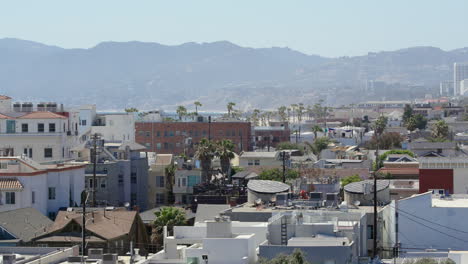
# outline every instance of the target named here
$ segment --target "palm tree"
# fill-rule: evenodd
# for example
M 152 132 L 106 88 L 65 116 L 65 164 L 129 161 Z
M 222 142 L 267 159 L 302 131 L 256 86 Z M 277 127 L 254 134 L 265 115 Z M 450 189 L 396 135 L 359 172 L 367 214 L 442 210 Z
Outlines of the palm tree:
M 303 103 L 299 103 L 297 107 L 297 114 L 298 122 L 301 123 L 303 115 L 304 115 L 305 108 Z
M 196 112 L 195 110 L 196 115 L 198 115 L 198 107 L 201 107 L 202 106 L 201 102 L 197 101 L 195 101 L 194 104 L 196 108 Z
M 152 243 L 162 244 L 162 235 L 164 227 L 167 226 L 168 232 L 172 232 L 174 226 L 181 226 L 187 224 L 185 213 L 182 208 L 172 207 L 164 207 L 159 211 L 155 213 L 156 218 L 153 223 L 152 233 L 151 238 Z
M 210 177 L 211 163 L 216 153 L 216 149 L 213 143 L 204 137 L 203 139 L 201 139 L 197 146 L 195 156 L 199 161 L 200 159 L 202 170 L 202 183 L 207 183 L 210 179 Z
M 384 131 L 386 127 L 388 120 L 388 118 L 384 116 L 380 116 L 376 121 L 374 125 L 374 131 L 376 136 L 381 136 Z
M 178 106 L 178 107 L 176 111 L 177 115 L 179 116 L 179 120 L 183 120 L 182 119 L 186 114 L 187 116 L 187 111 L 186 107 L 182 106 Z
M 234 107 L 236 104 L 237 103 L 231 102 L 230 102 L 227 104 L 228 116 L 231 116 L 231 112 L 233 111 Z
M 165 168 L 166 182 L 166 188 L 168 192 L 168 204 L 170 204 L 174 203 L 174 200 L 173 187 L 175 183 L 175 174 L 177 169 L 176 165 L 172 164 L 170 164 Z
M 320 126 L 316 125 L 315 124 L 312 128 L 312 132 L 314 133 L 314 142 L 317 138 L 318 131 L 319 132 L 323 132 L 322 128 Z
M 296 104 L 291 104 L 291 106 L 290 106 L 292 110 L 293 118 L 293 122 L 295 122 L 297 111 L 298 105 Z
M 258 124 L 259 118 L 261 111 L 258 109 L 254 109 L 251 117 L 252 121 L 254 126 L 257 126 Z
M 234 151 L 235 147 L 234 143 L 230 140 L 224 140 L 218 141 L 216 144 L 216 156 L 220 157 L 221 169 L 225 177 L 227 176 L 229 178 L 228 181 L 231 182 L 230 167 L 230 162 L 235 156 Z
M 281 121 L 283 122 L 287 121 L 287 115 L 286 110 L 287 112 L 287 107 L 285 106 L 280 106 L 277 111 L 278 111 L 278 115 Z

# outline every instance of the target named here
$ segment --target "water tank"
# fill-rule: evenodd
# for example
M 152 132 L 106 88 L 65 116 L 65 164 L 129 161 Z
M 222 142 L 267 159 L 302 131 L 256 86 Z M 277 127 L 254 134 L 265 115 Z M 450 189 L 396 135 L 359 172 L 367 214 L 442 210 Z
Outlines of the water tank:
M 288 197 L 288 193 L 280 193 L 276 195 L 276 205 L 281 206 L 287 206 Z
M 37 111 L 46 111 L 47 107 L 46 109 L 47 103 L 41 102 L 42 103 L 38 103 L 37 106 Z
M 32 112 L 33 110 L 33 104 L 30 102 L 25 102 L 22 104 L 21 111 L 24 112 Z
M 21 112 L 21 103 L 17 102 L 16 101 L 13 105 L 13 111 L 16 112 Z
M 56 112 L 57 110 L 57 103 L 53 102 L 50 102 L 46 104 L 46 110 L 52 112 Z

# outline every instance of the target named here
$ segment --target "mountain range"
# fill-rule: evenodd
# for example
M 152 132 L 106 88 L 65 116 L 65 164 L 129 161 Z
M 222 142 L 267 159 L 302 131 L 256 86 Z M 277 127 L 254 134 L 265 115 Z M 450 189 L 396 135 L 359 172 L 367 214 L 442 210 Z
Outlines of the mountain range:
M 415 47 L 392 51 L 369 53 L 363 56 L 332 58 L 304 54 L 287 48 L 254 48 L 242 47 L 226 41 L 207 43 L 187 43 L 175 46 L 162 45 L 157 43 L 131 42 L 104 42 L 88 49 L 66 49 L 25 40 L 6 38 L 0 40 L 0 93 L 9 95 L 18 101 L 54 101 L 70 105 L 97 104 L 99 109 L 114 110 L 132 107 L 143 109 L 174 109 L 178 105 L 192 106 L 195 100 L 201 101 L 205 110 L 224 110 L 227 102 L 231 101 L 244 110 L 255 108 L 275 108 L 281 105 L 301 102 L 311 105 L 321 98 L 331 105 L 354 103 L 367 99 L 382 99 L 382 95 L 394 99 L 407 99 L 415 94 L 411 89 L 421 89 L 422 93 L 437 93 L 439 82 L 452 79 L 453 62 L 468 62 L 468 48 L 446 51 L 432 47 Z M 367 89 L 368 81 L 380 82 L 397 91 L 396 95 Z

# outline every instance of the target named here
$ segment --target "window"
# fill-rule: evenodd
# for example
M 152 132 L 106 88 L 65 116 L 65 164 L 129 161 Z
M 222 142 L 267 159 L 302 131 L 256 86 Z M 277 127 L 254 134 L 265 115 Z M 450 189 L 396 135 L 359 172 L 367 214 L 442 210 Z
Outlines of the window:
M 93 182 L 94 184 L 94 181 L 91 177 L 89 180 L 88 178 L 89 185 L 88 183 L 89 188 L 93 188 L 94 187 Z
M 254 161 L 255 165 L 260 165 L 260 160 L 256 160 Z
M 157 131 L 156 134 L 157 137 L 160 137 L 160 131 Z
M 194 175 L 190 175 L 186 178 L 188 178 L 188 186 L 191 187 L 192 187 L 200 183 L 200 176 Z
M 374 229 L 372 225 L 367 225 L 367 239 L 374 239 Z
M 174 136 L 174 131 L 169 131 L 169 136 L 172 137 Z
M 187 185 L 186 182 L 186 178 L 182 178 L 182 187 L 185 187 Z
M 24 148 L 23 154 L 28 157 L 31 158 L 32 158 L 32 148 Z
M 161 143 L 157 143 L 156 147 L 157 145 L 157 149 L 161 149 Z
M 131 182 L 132 184 L 136 184 L 137 182 L 137 177 L 136 172 L 131 172 Z
M 120 174 L 118 176 L 118 182 L 119 186 L 123 186 L 123 176 L 124 175 Z
M 165 195 L 161 193 L 157 193 L 156 196 L 156 204 L 164 204 L 165 202 Z
M 86 126 L 87 124 L 87 120 L 81 120 L 81 124 L 82 126 Z
M 145 145 L 147 148 L 151 148 L 151 143 L 147 143 L 149 142 L 145 143 Z
M 53 156 L 53 152 L 52 148 L 45 148 L 44 151 L 44 157 L 47 158 L 52 158 Z
M 167 142 L 165 142 L 164 145 L 164 149 L 166 149 L 166 151 L 169 147 L 169 146 Z
M 134 205 L 135 201 L 136 203 L 137 197 L 136 193 L 131 193 L 131 200 Z
M 49 187 L 48 190 L 48 199 L 51 200 L 55 200 L 56 198 L 56 191 L 55 187 Z
M 38 131 L 39 133 L 43 133 L 44 131 L 44 124 L 43 123 L 39 123 L 38 126 Z
M 180 144 L 181 145 L 178 141 L 176 144 L 176 148 L 180 148 Z
M 35 191 L 32 191 L 31 196 L 31 203 L 34 204 L 35 204 Z
M 100 187 L 101 189 L 105 189 L 107 185 L 107 180 L 105 179 L 101 179 L 100 182 Z
M 146 131 L 146 137 L 150 137 L 151 134 L 150 131 Z
M 164 176 L 156 176 L 156 186 L 159 187 L 164 187 L 165 185 L 165 180 Z
M 27 133 L 28 131 L 28 124 L 27 123 L 23 123 L 21 126 L 22 130 L 22 133 Z
M 56 132 L 56 128 L 55 123 L 49 123 L 49 132 Z
M 249 166 L 253 165 L 253 160 L 248 160 L 248 164 Z
M 1 170 L 6 169 L 7 169 L 8 165 L 7 166 L 7 162 L 1 162 L 0 165 L 0 169 L 3 169 Z
M 164 137 L 167 137 L 168 135 L 168 131 L 164 131 Z
M 6 192 L 6 204 L 15 204 L 15 192 Z

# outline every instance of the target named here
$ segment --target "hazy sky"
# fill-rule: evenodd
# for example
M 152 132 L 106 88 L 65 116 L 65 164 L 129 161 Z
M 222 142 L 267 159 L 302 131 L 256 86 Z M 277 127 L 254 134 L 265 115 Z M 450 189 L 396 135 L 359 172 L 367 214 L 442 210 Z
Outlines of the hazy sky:
M 468 46 L 468 0 L 329 0 L 168 0 L 164 1 L 152 0 L 129 1 L 111 0 L 81 0 L 77 1 L 53 0 L 18 0 L 0 1 L 0 38 L 11 37 L 36 41 L 68 48 L 84 48 L 91 47 L 102 41 L 126 41 L 135 40 L 174 45 L 186 42 L 209 42 L 221 40 L 227 40 L 243 46 L 256 47 L 286 46 L 310 54 L 329 56 L 361 55 L 371 51 L 392 50 L 413 46 L 435 46 L 446 50 Z

